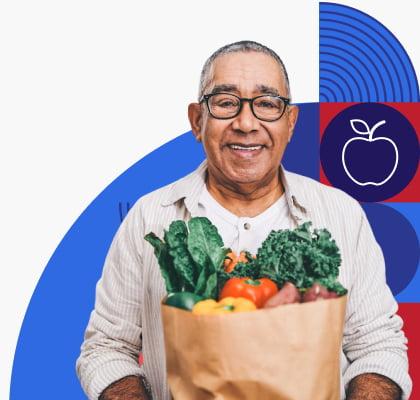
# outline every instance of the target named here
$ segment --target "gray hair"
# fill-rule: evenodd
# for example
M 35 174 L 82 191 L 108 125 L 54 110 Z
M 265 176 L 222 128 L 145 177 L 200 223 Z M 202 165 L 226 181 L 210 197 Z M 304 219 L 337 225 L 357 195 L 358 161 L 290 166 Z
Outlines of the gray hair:
M 287 72 L 283 62 L 276 52 L 269 48 L 259 43 L 252 41 L 247 40 L 243 41 L 240 41 L 223 46 L 214 52 L 206 61 L 201 72 L 199 88 L 199 100 L 201 99 L 208 84 L 210 69 L 213 63 L 218 57 L 229 53 L 242 52 L 257 52 L 266 54 L 272 57 L 279 65 L 284 76 L 286 85 L 287 95 L 290 98 L 290 86 Z

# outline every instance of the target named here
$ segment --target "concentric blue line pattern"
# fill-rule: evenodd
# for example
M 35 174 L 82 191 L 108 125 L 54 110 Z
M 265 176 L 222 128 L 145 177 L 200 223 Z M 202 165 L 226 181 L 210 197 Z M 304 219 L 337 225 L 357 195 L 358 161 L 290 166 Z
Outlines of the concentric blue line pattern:
M 369 15 L 351 7 L 339 4 L 323 2 L 320 6 L 320 77 L 319 96 L 320 102 L 420 102 L 419 85 L 415 71 L 410 59 L 400 42 L 385 26 Z

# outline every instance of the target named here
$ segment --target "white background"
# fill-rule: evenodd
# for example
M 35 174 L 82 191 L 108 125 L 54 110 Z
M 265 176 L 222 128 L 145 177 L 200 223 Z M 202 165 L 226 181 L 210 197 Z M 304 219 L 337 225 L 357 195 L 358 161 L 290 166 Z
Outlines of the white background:
M 0 136 L 1 203 L 0 212 L 1 253 L 0 303 L 1 317 L 0 354 L 0 399 L 8 398 L 10 377 L 15 346 L 23 316 L 38 279 L 53 252 L 70 226 L 101 190 L 140 158 L 170 139 L 189 130 L 186 109 L 187 103 L 196 100 L 199 73 L 204 60 L 221 45 L 238 40 L 249 39 L 262 42 L 277 51 L 286 63 L 290 76 L 294 102 L 318 102 L 318 1 L 300 0 L 294 2 L 266 1 L 257 4 L 253 1 L 156 1 L 148 3 L 137 1 L 4 1 L 0 3 Z M 418 7 L 414 1 L 387 2 L 376 1 L 335 1 L 355 7 L 375 17 L 395 34 L 409 53 L 416 70 L 420 70 L 420 46 L 418 40 Z M 153 107 L 157 102 L 166 104 L 164 116 Z

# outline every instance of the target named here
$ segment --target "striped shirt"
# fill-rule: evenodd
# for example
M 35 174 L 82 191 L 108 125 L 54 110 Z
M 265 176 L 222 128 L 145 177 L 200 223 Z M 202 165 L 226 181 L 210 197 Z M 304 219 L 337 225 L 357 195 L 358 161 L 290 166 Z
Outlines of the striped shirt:
M 96 400 L 104 389 L 115 381 L 129 375 L 144 375 L 151 385 L 154 400 L 171 400 L 166 374 L 163 334 L 160 313 L 160 301 L 166 294 L 165 285 L 151 245 L 144 240 L 146 233 L 153 232 L 163 238 L 163 232 L 173 220 L 181 219 L 186 220 L 199 215 L 199 200 L 205 184 L 207 165 L 205 160 L 194 172 L 175 182 L 144 196 L 138 200 L 122 223 L 112 243 L 105 262 L 102 276 L 97 285 L 95 307 L 89 320 L 76 369 L 82 385 L 89 399 Z M 314 228 L 328 228 L 341 251 L 342 262 L 338 280 L 349 290 L 342 348 L 342 381 L 341 398 L 345 399 L 345 388 L 352 378 L 363 373 L 377 373 L 387 376 L 399 385 L 403 392 L 403 400 L 408 399 L 413 385 L 408 374 L 407 340 L 402 330 L 402 319 L 396 314 L 397 304 L 386 282 L 384 261 L 381 249 L 375 239 L 365 214 L 357 201 L 338 189 L 323 185 L 312 179 L 289 172 L 280 167 L 280 175 L 284 188 L 289 213 L 296 226 L 306 221 L 311 221 Z M 143 354 L 144 364 L 139 367 L 138 358 L 140 350 Z
M 198 205 L 198 216 L 206 217 L 210 219 L 213 224 L 217 226 L 218 232 L 222 239 L 225 247 L 229 248 L 239 255 L 241 251 L 247 251 L 252 254 L 256 254 L 258 249 L 272 230 L 287 229 L 293 229 L 295 223 L 289 213 L 285 193 L 273 204 L 264 211 L 258 215 L 253 217 L 238 217 L 218 203 L 208 191 L 205 184 Z

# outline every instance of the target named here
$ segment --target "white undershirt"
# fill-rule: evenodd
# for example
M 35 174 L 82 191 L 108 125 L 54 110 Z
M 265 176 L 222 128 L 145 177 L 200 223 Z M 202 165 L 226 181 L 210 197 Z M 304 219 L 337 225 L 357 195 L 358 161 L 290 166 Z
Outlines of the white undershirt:
M 291 229 L 295 226 L 289 211 L 285 195 L 284 194 L 272 205 L 262 213 L 254 217 L 238 217 L 218 203 L 208 191 L 205 184 L 198 203 L 198 215 L 208 217 L 217 228 L 224 242 L 224 246 L 232 249 L 237 255 L 241 251 L 248 251 L 253 254 L 256 254 L 259 247 L 272 230 L 287 229 Z

